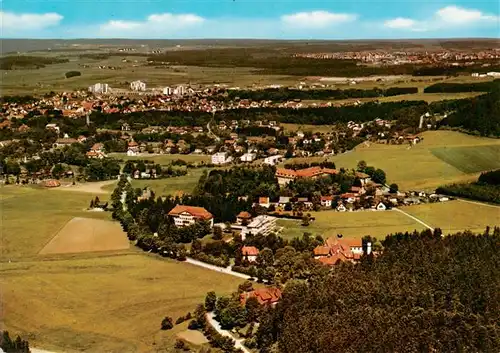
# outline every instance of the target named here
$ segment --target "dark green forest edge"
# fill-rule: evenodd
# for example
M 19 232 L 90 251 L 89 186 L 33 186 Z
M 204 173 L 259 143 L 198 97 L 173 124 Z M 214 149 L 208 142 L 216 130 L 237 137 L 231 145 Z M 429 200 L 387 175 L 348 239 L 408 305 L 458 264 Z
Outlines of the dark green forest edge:
M 500 170 L 482 173 L 476 182 L 472 183 L 452 184 L 439 187 L 436 192 L 453 196 L 461 197 L 491 203 L 500 204 Z
M 376 258 L 365 256 L 358 265 L 342 264 L 330 271 L 314 274 L 306 281 L 289 281 L 285 287 L 282 299 L 274 309 L 269 309 L 262 315 L 255 341 L 261 353 L 280 352 L 312 352 L 321 353 L 344 352 L 499 352 L 500 345 L 500 229 L 496 228 L 493 235 L 487 231 L 481 235 L 465 232 L 443 237 L 434 235 L 429 231 L 411 234 L 399 234 L 388 236 L 383 243 L 384 251 Z
M 0 351 L 7 353 L 30 353 L 29 344 L 28 340 L 23 340 L 19 335 L 14 339 L 11 338 L 8 331 L 0 331 Z

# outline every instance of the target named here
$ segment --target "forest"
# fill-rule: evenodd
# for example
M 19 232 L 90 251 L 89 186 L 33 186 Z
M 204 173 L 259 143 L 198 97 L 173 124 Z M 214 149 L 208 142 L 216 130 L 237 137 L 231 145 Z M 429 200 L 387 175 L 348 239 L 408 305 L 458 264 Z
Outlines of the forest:
M 424 89 L 424 93 L 447 93 L 470 92 L 489 92 L 500 87 L 500 79 L 496 79 L 496 80 L 484 82 L 466 83 L 437 83 L 433 85 L 429 86 Z
M 67 59 L 53 58 L 37 56 L 20 55 L 18 56 L 8 56 L 0 57 L 0 69 L 3 70 L 26 69 L 39 69 L 51 64 L 64 63 L 70 61 Z
M 496 137 L 500 136 L 500 87 L 498 87 L 490 93 L 476 97 L 466 101 L 453 112 L 444 119 L 440 121 L 439 125 L 460 128 L 467 130 L 468 132 L 480 134 L 482 136 L 492 136 Z
M 281 102 L 293 100 L 321 100 L 334 99 L 336 100 L 352 98 L 372 98 L 393 96 L 397 95 L 418 93 L 418 87 L 394 87 L 386 89 L 375 88 L 371 89 L 310 89 L 306 90 L 286 88 L 272 88 L 257 90 L 227 90 L 228 95 L 227 98 L 233 100 L 237 98 L 242 99 L 249 99 L 253 101 L 270 101 Z
M 481 174 L 476 182 L 472 183 L 454 184 L 442 186 L 437 189 L 436 192 L 452 196 L 457 196 L 480 201 L 500 204 L 500 170 L 494 170 L 496 171 L 485 172 Z
M 340 264 L 327 273 L 319 273 L 307 280 L 292 280 L 287 282 L 282 299 L 275 308 L 270 308 L 260 319 L 256 342 L 261 353 L 278 352 L 305 352 L 324 353 L 347 352 L 498 352 L 500 348 L 500 235 L 500 228 L 495 228 L 492 233 L 489 228 L 481 235 L 465 232 L 443 237 L 440 233 L 428 231 L 390 235 L 383 241 L 384 251 L 376 257 L 364 256 L 358 265 L 347 263 Z

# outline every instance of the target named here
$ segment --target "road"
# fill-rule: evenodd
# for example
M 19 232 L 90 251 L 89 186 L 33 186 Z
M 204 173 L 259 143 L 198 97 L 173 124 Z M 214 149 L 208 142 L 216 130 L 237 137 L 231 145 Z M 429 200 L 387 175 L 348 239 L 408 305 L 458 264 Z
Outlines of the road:
M 33 353 L 57 353 L 55 352 L 50 351 L 39 349 L 38 349 L 30 347 L 30 352 Z
M 214 318 L 214 313 L 211 312 L 206 314 L 206 316 L 207 320 L 210 324 L 218 333 L 222 335 L 230 338 L 233 339 L 235 343 L 235 347 L 240 349 L 245 353 L 250 353 L 250 352 L 243 344 L 244 339 L 236 339 L 229 331 L 222 329 L 220 325 Z
M 248 279 L 252 277 L 238 272 L 236 272 L 231 270 L 231 267 L 224 268 L 213 265 L 200 261 L 187 257 L 185 262 L 208 269 L 218 272 L 223 273 L 237 277 L 245 279 Z
M 220 138 L 212 132 L 211 128 L 210 127 L 210 121 L 208 122 L 206 128 L 207 126 L 208 134 L 211 135 L 218 143 L 220 140 Z
M 458 198 L 457 200 L 463 202 L 474 204 L 482 206 L 491 207 L 495 208 L 500 209 L 500 206 L 498 206 L 486 203 L 476 201 L 472 201 Z
M 434 228 L 429 225 L 425 223 L 419 219 L 413 216 L 412 215 L 405 212 L 400 209 L 396 208 L 393 208 L 393 210 L 394 210 L 401 213 L 423 225 L 427 228 L 433 231 L 434 231 Z

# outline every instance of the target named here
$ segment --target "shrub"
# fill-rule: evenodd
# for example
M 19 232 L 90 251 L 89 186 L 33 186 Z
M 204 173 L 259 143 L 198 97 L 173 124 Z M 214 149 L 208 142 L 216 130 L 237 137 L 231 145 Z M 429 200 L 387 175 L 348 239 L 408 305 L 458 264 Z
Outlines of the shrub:
M 65 73 L 65 77 L 68 78 L 74 77 L 81 76 L 81 72 L 77 71 L 70 71 Z
M 173 321 L 171 317 L 166 317 L 162 320 L 161 325 L 161 329 L 163 330 L 167 330 L 172 329 L 174 325 L 173 326 Z

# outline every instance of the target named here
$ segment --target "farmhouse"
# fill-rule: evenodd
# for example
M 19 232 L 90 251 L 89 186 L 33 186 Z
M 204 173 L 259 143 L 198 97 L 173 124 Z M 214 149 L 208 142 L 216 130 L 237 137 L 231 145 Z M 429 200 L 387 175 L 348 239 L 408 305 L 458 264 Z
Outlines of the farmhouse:
M 243 211 L 237 215 L 236 224 L 241 225 L 245 224 L 243 223 L 247 223 L 252 219 L 252 215 L 249 212 Z
M 318 246 L 313 250 L 314 257 L 322 263 L 326 265 L 333 265 L 339 262 L 352 262 L 359 260 L 364 251 L 363 250 L 362 241 L 359 239 L 344 239 L 336 237 L 331 237 L 326 240 L 324 245 Z M 371 243 L 367 243 L 367 254 L 371 253 Z
M 168 216 L 172 217 L 176 226 L 179 227 L 189 226 L 194 224 L 199 221 L 209 221 L 212 228 L 213 226 L 213 215 L 203 207 L 188 206 L 182 205 L 176 205 L 168 214 Z
M 285 185 L 289 183 L 289 182 L 298 178 L 317 178 L 323 176 L 330 175 L 339 173 L 335 169 L 323 168 L 316 166 L 317 167 L 312 167 L 304 169 L 295 170 L 291 169 L 279 168 L 277 169 L 275 174 L 277 178 L 280 185 Z
M 244 305 L 249 298 L 256 298 L 260 305 L 275 305 L 281 298 L 282 293 L 280 289 L 275 287 L 270 287 L 268 288 L 262 288 L 254 290 L 250 292 L 240 293 L 240 302 Z
M 256 247 L 252 246 L 243 246 L 241 250 L 244 259 L 250 262 L 256 262 L 257 257 L 259 253 L 259 251 Z
M 323 207 L 330 207 L 332 206 L 333 196 L 321 196 L 320 202 Z

